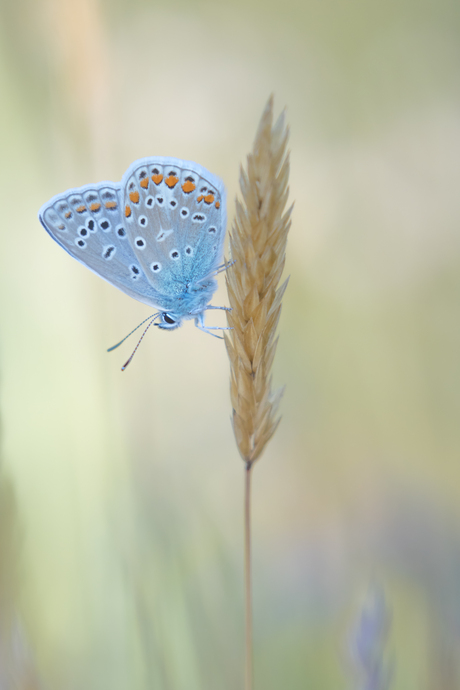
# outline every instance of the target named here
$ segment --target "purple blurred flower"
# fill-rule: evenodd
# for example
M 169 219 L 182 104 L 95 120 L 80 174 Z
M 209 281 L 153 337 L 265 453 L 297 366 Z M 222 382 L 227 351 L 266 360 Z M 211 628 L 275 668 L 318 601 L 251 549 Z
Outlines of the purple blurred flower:
M 359 617 L 350 630 L 348 641 L 350 654 L 357 681 L 357 690 L 388 690 L 390 686 L 391 674 L 390 666 L 385 657 L 385 647 L 387 640 L 390 621 L 390 617 L 386 604 L 383 589 L 373 585 L 364 602 Z

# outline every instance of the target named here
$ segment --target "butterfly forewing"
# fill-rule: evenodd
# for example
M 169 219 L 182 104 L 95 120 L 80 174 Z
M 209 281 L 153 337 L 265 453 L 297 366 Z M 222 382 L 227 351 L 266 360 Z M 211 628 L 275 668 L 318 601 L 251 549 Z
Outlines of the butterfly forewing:
M 196 164 L 175 159 L 151 158 L 136 162 L 128 171 L 124 179 L 124 209 L 127 229 L 132 248 L 149 279 L 159 292 L 172 296 L 181 292 L 188 285 L 206 278 L 221 261 L 223 239 L 225 232 L 225 194 L 222 183 L 207 171 Z
M 40 209 L 39 217 L 45 228 L 54 239 L 75 258 L 108 281 L 131 296 L 153 306 L 161 307 L 161 297 L 147 279 L 143 270 L 130 245 L 121 206 L 122 200 L 120 188 L 112 183 L 100 183 L 68 191 L 53 198 Z

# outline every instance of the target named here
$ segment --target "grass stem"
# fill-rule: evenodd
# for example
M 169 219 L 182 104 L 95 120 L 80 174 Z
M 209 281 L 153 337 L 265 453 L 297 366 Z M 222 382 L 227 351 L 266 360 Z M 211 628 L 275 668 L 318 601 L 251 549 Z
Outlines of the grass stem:
M 251 478 L 252 462 L 247 462 L 245 466 L 245 483 L 244 502 L 245 506 L 244 510 L 245 556 L 244 562 L 245 576 L 245 690 L 252 690 L 253 684 L 253 645 L 252 622 L 252 598 L 251 555 Z

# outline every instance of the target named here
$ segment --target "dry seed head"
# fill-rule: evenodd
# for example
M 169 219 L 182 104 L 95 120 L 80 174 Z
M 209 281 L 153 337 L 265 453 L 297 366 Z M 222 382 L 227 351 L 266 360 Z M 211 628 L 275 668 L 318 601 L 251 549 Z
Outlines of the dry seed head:
M 231 259 L 236 262 L 226 273 L 227 287 L 232 311 L 228 313 L 228 323 L 233 329 L 225 336 L 231 369 L 231 399 L 233 410 L 233 429 L 240 454 L 249 465 L 259 457 L 279 423 L 277 412 L 283 390 L 271 391 L 270 372 L 277 345 L 276 329 L 280 315 L 282 299 L 288 280 L 278 287 L 284 267 L 286 245 L 292 207 L 284 212 L 288 196 L 289 156 L 287 150 L 288 131 L 284 111 L 273 126 L 273 98 L 271 96 L 264 111 L 255 139 L 252 153 L 247 156 L 247 171 L 241 169 L 240 182 L 242 201 L 236 199 L 236 214 L 230 237 Z

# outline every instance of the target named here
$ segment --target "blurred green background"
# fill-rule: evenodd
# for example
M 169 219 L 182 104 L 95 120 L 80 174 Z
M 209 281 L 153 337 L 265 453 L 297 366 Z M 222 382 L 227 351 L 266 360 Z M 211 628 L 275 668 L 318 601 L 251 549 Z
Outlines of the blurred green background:
M 347 640 L 370 582 L 382 584 L 392 620 L 386 655 L 394 661 L 394 690 L 450 690 L 460 687 L 458 660 L 460 625 L 460 191 L 460 4 L 455 0 L 243 0 L 160 3 L 147 0 L 2 0 L 0 33 L 1 251 L 0 381 L 3 476 L 0 492 L 0 653 L 27 688 L 36 687 L 37 676 L 49 690 L 235 690 L 242 687 L 243 634 L 242 547 L 243 466 L 235 448 L 229 419 L 228 366 L 224 345 L 188 325 L 175 333 L 150 332 L 126 373 L 119 370 L 135 343 L 129 342 L 110 355 L 104 352 L 151 312 L 74 261 L 49 238 L 37 220 L 37 209 L 54 194 L 90 182 L 119 179 L 132 160 L 152 154 L 195 160 L 223 178 L 228 187 L 231 222 L 240 166 L 248 153 L 266 100 L 273 91 L 277 110 L 287 106 L 291 132 L 293 223 L 286 259 L 291 282 L 285 297 L 274 376 L 276 385 L 287 383 L 281 427 L 254 471 L 254 581 L 256 689 L 357 688 Z M 213 303 L 227 303 L 223 279 Z M 20 653 L 13 639 L 21 629 Z

